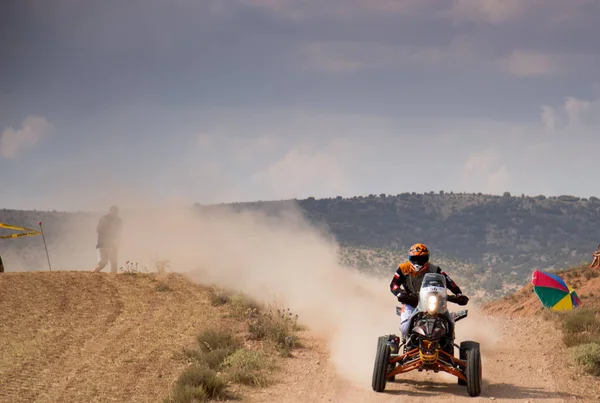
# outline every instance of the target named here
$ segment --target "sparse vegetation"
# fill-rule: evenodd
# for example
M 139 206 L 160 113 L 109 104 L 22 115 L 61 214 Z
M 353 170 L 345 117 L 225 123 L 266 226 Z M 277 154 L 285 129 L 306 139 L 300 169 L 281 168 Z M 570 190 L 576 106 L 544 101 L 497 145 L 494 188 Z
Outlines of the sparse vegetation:
M 231 313 L 235 318 L 242 319 L 247 319 L 254 313 L 260 312 L 261 307 L 258 303 L 248 296 L 240 292 L 233 294 L 230 298 Z
M 212 305 L 215 306 L 220 306 L 229 303 L 231 299 L 231 297 L 229 293 L 215 286 L 214 286 L 210 288 L 209 293 L 209 297 Z
M 144 265 L 140 265 L 139 262 L 134 262 L 127 260 L 125 263 L 125 267 L 120 267 L 119 270 L 120 271 L 124 274 L 129 275 L 136 275 L 142 273 L 149 273 L 149 272 L 148 268 Z
M 542 314 L 545 319 L 553 321 L 562 331 L 564 344 L 569 348 L 576 362 L 582 366 L 587 373 L 600 377 L 600 304 L 590 298 L 594 295 L 591 291 L 587 296 L 581 296 L 586 302 L 581 306 L 569 311 L 553 311 L 544 309 Z M 569 282 L 576 288 L 597 277 L 599 270 L 590 268 L 586 265 L 580 265 L 567 269 L 558 271 L 555 273 Z
M 600 376 L 600 343 L 585 343 L 574 347 L 572 350 L 573 357 L 578 364 L 582 365 L 585 371 L 589 374 L 596 376 Z
M 258 304 L 251 298 L 242 293 L 231 294 L 213 285 L 208 292 L 211 305 L 221 307 L 227 313 L 224 317 L 243 325 L 239 328 L 233 325 L 204 329 L 197 337 L 195 347 L 183 349 L 183 356 L 190 365 L 175 384 L 172 392 L 166 402 L 175 403 L 216 400 L 227 393 L 227 385 L 233 383 L 256 387 L 266 387 L 272 382 L 271 375 L 277 368 L 277 360 L 291 356 L 291 351 L 300 344 L 296 333 L 301 330 L 297 322 L 299 318 L 288 309 L 276 309 Z M 209 387 L 215 383 L 219 385 L 226 385 L 222 389 L 218 389 L 218 394 L 210 393 Z
M 206 354 L 219 350 L 224 350 L 231 353 L 242 346 L 241 341 L 234 336 L 231 330 L 217 329 L 206 329 L 197 337 L 197 341 L 200 347 L 200 351 Z
M 168 284 L 167 284 L 163 282 L 159 282 L 155 287 L 156 291 L 161 292 L 166 292 L 171 290 Z
M 236 383 L 253 386 L 264 387 L 270 385 L 269 372 L 275 368 L 271 358 L 264 353 L 257 351 L 249 350 L 240 348 L 230 355 L 226 357 L 223 363 L 223 367 L 227 372 L 230 380 Z
M 281 355 L 285 357 L 290 355 L 292 350 L 298 343 L 298 338 L 295 333 L 299 330 L 297 322 L 298 316 L 293 314 L 289 309 L 276 309 L 271 307 L 261 311 L 255 312 L 250 316 L 249 321 L 248 329 L 252 337 L 257 340 L 267 340 L 273 342 L 277 347 Z
M 213 400 L 222 400 L 228 396 L 226 389 L 227 384 L 225 379 L 210 368 L 200 365 L 194 365 L 187 368 L 179 377 L 176 382 L 173 391 L 169 397 L 165 399 L 165 403 L 179 403 L 202 402 Z

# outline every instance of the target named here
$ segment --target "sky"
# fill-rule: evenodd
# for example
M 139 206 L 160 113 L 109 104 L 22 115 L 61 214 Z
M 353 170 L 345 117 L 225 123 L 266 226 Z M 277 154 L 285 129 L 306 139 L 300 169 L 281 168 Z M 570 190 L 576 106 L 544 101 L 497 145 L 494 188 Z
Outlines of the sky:
M 105 209 L 112 203 L 211 203 L 430 191 L 599 196 L 600 163 L 600 0 L 405 0 L 117 0 L 8 0 L 0 3 L 0 166 L 1 208 L 76 210 Z

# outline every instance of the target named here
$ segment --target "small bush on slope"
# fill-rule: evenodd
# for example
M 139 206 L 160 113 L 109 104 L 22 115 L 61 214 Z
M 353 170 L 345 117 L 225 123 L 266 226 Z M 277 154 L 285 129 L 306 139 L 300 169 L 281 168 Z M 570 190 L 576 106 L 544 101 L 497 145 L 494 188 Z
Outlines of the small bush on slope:
M 222 368 L 226 370 L 229 378 L 233 382 L 241 384 L 263 387 L 270 384 L 269 377 L 270 371 L 276 368 L 271 359 L 263 353 L 256 351 L 244 349 L 238 349 L 224 360 Z
M 291 313 L 289 309 L 282 309 L 268 308 L 267 310 L 258 312 L 249 319 L 248 329 L 253 338 L 257 340 L 267 340 L 274 343 L 283 357 L 287 357 L 291 355 L 291 351 L 298 343 L 298 337 L 294 334 L 299 328 L 297 322 L 298 316 Z
M 205 329 L 197 337 L 197 348 L 185 349 L 183 354 L 191 366 L 183 373 L 165 402 L 170 403 L 199 402 L 217 400 L 226 395 L 228 382 L 251 386 L 262 387 L 269 385 L 272 372 L 277 369 L 275 357 L 270 355 L 278 352 L 283 357 L 290 357 L 292 349 L 300 345 L 296 332 L 302 329 L 297 322 L 298 316 L 291 313 L 289 309 L 276 309 L 262 306 L 240 292 L 233 295 L 214 287 L 209 292 L 209 298 L 213 306 L 223 306 L 226 311 L 225 317 L 233 318 L 237 321 L 242 320 L 243 327 L 247 329 L 246 341 L 259 343 L 265 351 L 258 351 L 246 348 L 243 341 L 236 333 L 235 326 Z M 205 379 L 224 384 L 223 390 L 219 390 L 219 394 L 211 394 L 204 383 L 199 382 L 200 374 Z
M 563 335 L 562 339 L 565 344 L 570 350 L 576 362 L 582 366 L 587 373 L 600 377 L 600 307 L 591 300 L 587 303 L 584 300 L 584 306 L 578 307 L 569 311 L 561 311 L 557 312 L 545 310 L 543 313 L 544 318 L 554 321 L 561 330 Z M 590 280 L 598 277 L 598 270 L 587 267 L 587 265 L 581 265 L 569 269 L 556 272 L 560 277 L 570 280 L 571 284 L 576 288 Z M 588 297 L 593 297 L 593 292 L 588 292 Z
M 178 403 L 205 402 L 211 400 L 222 400 L 229 397 L 226 391 L 226 381 L 213 370 L 201 365 L 194 365 L 189 367 L 181 374 L 169 399 L 164 400 L 169 403 Z
M 572 352 L 575 360 L 578 364 L 582 365 L 586 372 L 592 375 L 596 376 L 600 376 L 600 344 L 596 343 L 587 343 L 576 346 L 572 350 Z

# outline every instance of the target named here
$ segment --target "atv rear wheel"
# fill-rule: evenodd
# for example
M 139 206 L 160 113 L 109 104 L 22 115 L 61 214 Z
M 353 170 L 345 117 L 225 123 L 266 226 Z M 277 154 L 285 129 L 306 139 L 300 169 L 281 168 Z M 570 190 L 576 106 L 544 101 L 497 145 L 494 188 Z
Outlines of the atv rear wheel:
M 481 392 L 482 374 L 482 369 L 481 356 L 480 352 L 479 345 L 473 347 L 466 351 L 467 363 L 466 371 L 467 385 L 467 390 L 469 395 L 473 397 L 479 396 Z
M 390 347 L 387 343 L 384 337 L 380 337 L 378 342 L 374 365 L 372 379 L 372 389 L 377 392 L 381 392 L 385 389 L 387 381 L 385 376 L 388 368 L 390 356 Z
M 467 356 L 466 352 L 471 349 L 475 348 L 479 349 L 479 343 L 472 341 L 464 341 L 460 343 L 459 352 L 459 359 L 463 361 L 467 361 Z M 463 381 L 462 379 L 458 378 L 458 384 L 463 386 L 467 386 L 467 382 Z

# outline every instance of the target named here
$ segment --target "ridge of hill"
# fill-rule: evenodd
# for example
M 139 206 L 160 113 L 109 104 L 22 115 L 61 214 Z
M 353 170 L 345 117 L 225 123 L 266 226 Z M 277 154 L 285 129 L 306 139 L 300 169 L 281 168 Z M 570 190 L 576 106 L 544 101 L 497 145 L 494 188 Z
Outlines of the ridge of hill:
M 255 210 L 275 214 L 290 203 L 296 203 L 309 221 L 334 237 L 341 246 L 342 258 L 364 271 L 375 270 L 374 263 L 382 263 L 391 270 L 399 263 L 398 258 L 405 259 L 409 246 L 417 241 L 429 245 L 434 260 L 440 261 L 460 279 L 465 279 L 471 292 L 489 301 L 513 291 L 536 269 L 550 270 L 591 261 L 591 254 L 600 242 L 600 200 L 596 197 L 582 198 L 569 195 L 553 196 L 513 196 L 506 191 L 502 196 L 477 193 L 457 193 L 440 191 L 425 193 L 406 192 L 395 195 L 374 195 L 317 199 L 310 197 L 303 200 L 236 203 L 225 206 L 241 210 Z M 365 255 L 383 255 L 393 256 L 393 259 L 364 258 Z M 195 206 L 202 211 L 209 211 L 222 206 Z
M 430 247 L 433 259 L 439 261 L 459 279 L 465 279 L 471 292 L 489 300 L 512 292 L 536 269 L 546 270 L 574 265 L 591 260 L 591 254 L 600 242 L 600 199 L 595 197 L 583 198 L 567 195 L 557 196 L 512 196 L 508 192 L 501 196 L 481 194 L 444 192 L 423 193 L 406 192 L 395 195 L 375 195 L 316 199 L 311 197 L 301 200 L 266 201 L 212 205 L 193 205 L 198 212 L 209 212 L 221 209 L 232 209 L 236 211 L 255 211 L 275 215 L 291 206 L 298 206 L 309 222 L 334 238 L 340 246 L 340 259 L 351 266 L 385 276 L 391 275 L 399 259 L 404 259 L 409 246 L 416 242 L 424 242 Z M 40 220 L 44 222 L 49 249 L 55 254 L 59 251 L 69 258 L 69 262 L 90 261 L 89 253 L 94 247 L 94 230 L 99 214 L 80 212 L 69 213 L 8 210 L 0 210 L 0 222 L 35 227 Z M 40 240 L 32 236 L 10 242 L 0 242 L 0 254 L 9 270 L 30 270 L 44 266 L 46 257 Z M 88 252 L 81 251 L 82 231 L 73 231 L 72 228 L 86 228 Z

